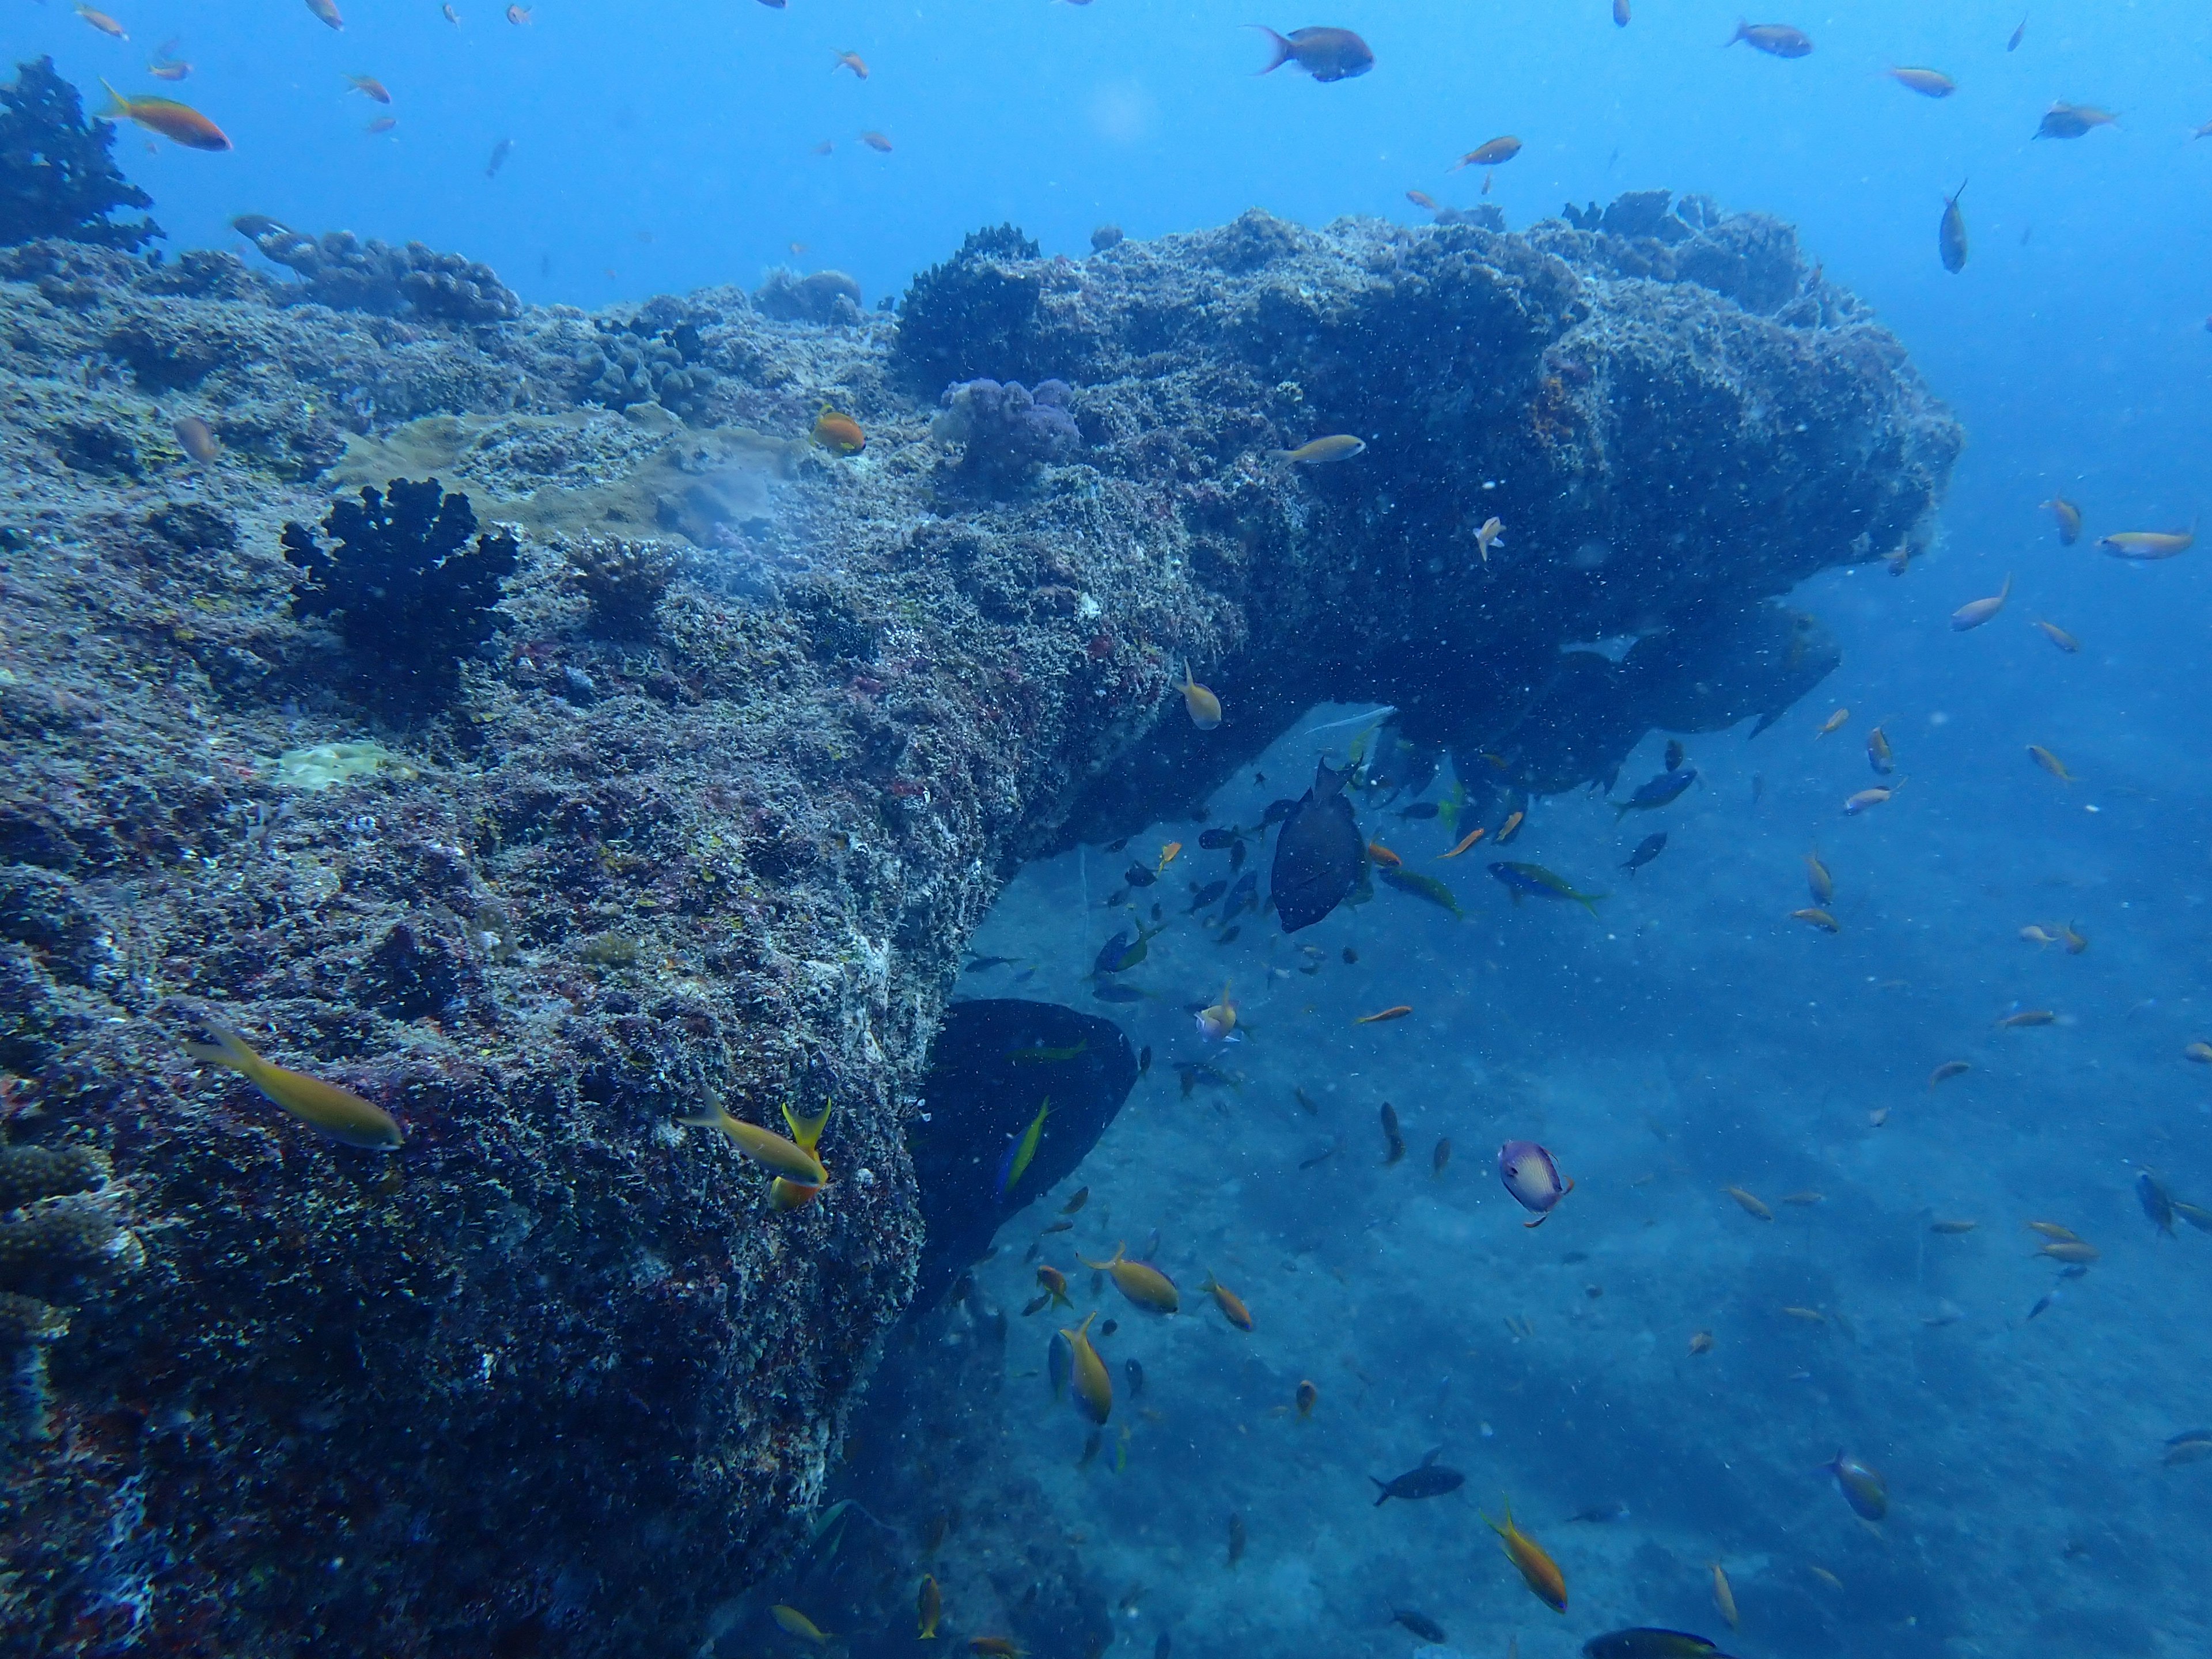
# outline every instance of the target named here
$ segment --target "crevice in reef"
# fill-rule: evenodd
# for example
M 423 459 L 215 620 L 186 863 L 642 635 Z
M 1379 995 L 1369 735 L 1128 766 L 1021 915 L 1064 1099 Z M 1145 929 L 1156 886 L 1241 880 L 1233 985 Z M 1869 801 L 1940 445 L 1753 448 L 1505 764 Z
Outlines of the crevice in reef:
M 1022 860 L 1176 812 L 1318 701 L 1389 701 L 1412 740 L 1473 755 L 1532 793 L 1608 778 L 1645 729 L 1706 730 L 1786 708 L 1833 664 L 1833 646 L 1785 597 L 1814 571 L 1919 550 L 1962 440 L 1887 331 L 1803 260 L 1788 227 L 1698 203 L 1627 199 L 1524 232 L 1347 221 L 1312 231 L 1253 212 L 1220 228 L 1046 259 L 1009 229 L 977 237 L 885 316 L 827 283 L 817 304 L 718 289 L 604 313 L 525 307 L 465 260 L 315 238 L 318 257 L 392 276 L 362 312 L 212 254 L 161 264 L 72 242 L 1 249 L 0 532 L 13 613 L 0 690 L 9 775 L 0 787 L 0 1046 L 12 1143 L 97 1152 L 112 1178 L 59 1204 L 137 1243 L 57 1261 L 37 1282 L 40 1405 L 6 1468 L 0 1627 L 12 1652 L 82 1653 L 123 1643 L 269 1649 L 303 1631 L 394 1656 L 498 1634 L 502 1651 L 691 1651 L 714 1604 L 793 1542 L 878 1348 L 914 1288 L 924 1214 L 907 1131 L 961 945 Z M 520 546 L 490 638 L 460 662 L 451 706 L 391 727 L 325 631 L 295 614 L 281 526 L 319 523 L 336 494 L 434 475 Z M 183 1022 L 216 1009 L 270 1055 L 377 1100 L 409 1135 L 390 1160 L 330 1146 L 179 1048 Z M 714 1097 L 754 1121 L 834 1101 L 821 1197 L 787 1211 L 720 1135 L 676 1124 Z M 1195 732 L 1171 685 L 1187 665 L 1224 698 L 1224 724 Z M 1324 434 L 1357 434 L 1365 453 L 1322 468 L 1273 458 Z M 398 306 L 407 275 L 466 278 L 476 301 Z M 807 441 L 826 404 L 864 428 L 857 455 Z M 274 1535 L 299 1571 L 263 1572 Z

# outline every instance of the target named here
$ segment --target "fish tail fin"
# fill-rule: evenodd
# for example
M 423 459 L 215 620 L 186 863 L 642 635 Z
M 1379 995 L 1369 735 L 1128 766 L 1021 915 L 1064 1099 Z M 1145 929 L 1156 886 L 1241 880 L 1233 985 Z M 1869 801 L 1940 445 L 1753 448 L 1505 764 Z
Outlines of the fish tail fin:
M 1256 74 L 1263 76 L 1271 72 L 1294 56 L 1294 49 L 1288 40 L 1267 26 L 1253 25 L 1248 27 L 1255 28 L 1268 37 L 1274 54 L 1270 63 Z
M 1630 811 L 1634 810 L 1632 804 L 1626 805 L 1613 803 L 1616 807 L 1616 825 L 1620 823 Z
M 130 101 L 101 76 L 99 82 L 106 91 L 110 100 L 108 106 L 99 112 L 104 118 L 129 118 L 131 112 Z
M 1723 50 L 1746 38 L 1748 27 L 1747 20 L 1740 17 L 1736 31 L 1728 40 L 1721 44 Z
M 1389 1499 L 1390 1493 L 1388 1485 L 1378 1479 L 1370 1476 L 1370 1480 L 1378 1487 L 1378 1496 L 1376 1501 L 1376 1506 L 1380 1506 Z
M 788 1103 L 781 1106 L 782 1114 L 794 1141 L 803 1149 L 810 1152 L 814 1152 L 821 1134 L 834 1108 L 834 1102 L 825 1105 L 819 1114 L 810 1119 L 803 1119 L 794 1115 Z
M 183 1044 L 186 1052 L 197 1060 L 249 1076 L 261 1062 L 258 1057 L 234 1030 L 210 1021 L 203 1021 L 200 1026 L 214 1040 L 211 1044 L 189 1041 Z

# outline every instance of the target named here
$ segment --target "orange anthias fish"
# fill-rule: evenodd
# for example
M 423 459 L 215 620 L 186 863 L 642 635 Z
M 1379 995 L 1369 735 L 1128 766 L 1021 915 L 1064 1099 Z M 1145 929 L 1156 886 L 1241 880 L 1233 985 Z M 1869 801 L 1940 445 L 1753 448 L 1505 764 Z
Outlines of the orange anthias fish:
M 816 443 L 840 456 L 848 457 L 860 453 L 866 447 L 866 439 L 859 424 L 849 416 L 836 411 L 832 405 L 824 403 L 809 434 Z
M 1483 838 L 1487 830 L 1483 828 L 1478 828 L 1463 838 L 1449 852 L 1439 856 L 1440 860 L 1455 859 L 1467 852 Z
M 1815 735 L 1823 738 L 1842 728 L 1850 720 L 1850 712 L 1848 708 L 1839 708 L 1834 711 L 1817 730 Z
M 1182 849 L 1182 844 L 1179 842 L 1170 842 L 1163 845 L 1156 866 L 1155 874 L 1163 872 L 1175 860 Z
M 1117 1243 L 1116 1253 L 1107 1261 L 1095 1261 L 1079 1256 L 1084 1266 L 1107 1273 L 1124 1296 L 1134 1304 L 1156 1312 L 1173 1314 L 1180 1310 L 1179 1292 L 1167 1276 L 1146 1263 L 1127 1261 L 1124 1244 Z
M 1408 201 L 1423 210 L 1433 213 L 1438 210 L 1437 204 L 1425 193 L 1417 189 L 1410 189 L 1405 192 Z
M 1362 1024 L 1395 1021 L 1410 1015 L 1413 1011 L 1411 1005 L 1397 1005 L 1371 1014 L 1356 1018 L 1354 1023 Z
M 392 100 L 388 90 L 380 81 L 373 76 L 349 75 L 344 77 L 356 88 L 380 104 L 390 105 Z
M 1255 1329 L 1255 1322 L 1248 1309 L 1239 1297 L 1223 1285 L 1209 1272 L 1201 1289 L 1213 1297 L 1224 1316 L 1237 1328 L 1249 1333 Z
M 2040 744 L 2028 744 L 2027 752 L 2038 766 L 2063 782 L 2069 783 L 2077 781 L 2056 754 Z
M 1501 1537 L 1504 1552 L 1523 1578 L 1532 1593 L 1557 1612 L 1565 1613 L 1568 1604 L 1568 1595 L 1564 1576 L 1553 1559 L 1534 1540 L 1520 1531 L 1511 1517 L 1510 1503 L 1505 1505 L 1505 1521 L 1502 1526 L 1484 1516 L 1484 1520 Z
M 2078 507 L 2063 496 L 2055 496 L 2041 505 L 2052 513 L 2062 545 L 2073 545 L 2078 541 L 2082 527 L 2082 515 Z
M 156 96 L 127 97 L 102 79 L 101 82 L 113 102 L 103 113 L 108 118 L 127 118 L 185 147 L 210 152 L 228 152 L 234 148 L 230 140 L 211 120 L 180 102 Z
M 859 134 L 860 141 L 870 148 L 881 153 L 890 153 L 893 148 L 891 141 L 881 132 L 868 130 Z
M 837 52 L 832 73 L 839 67 L 849 69 L 859 80 L 865 81 L 868 79 L 870 71 L 866 63 L 856 52 L 847 51 Z
M 1367 847 L 1369 856 L 1376 865 L 1388 868 L 1401 868 L 1403 861 L 1400 855 L 1379 842 L 1370 842 Z
M 1519 138 L 1510 135 L 1491 139 L 1462 157 L 1452 170 L 1455 171 L 1470 166 L 1487 167 L 1503 164 L 1516 156 L 1524 146 Z
M 98 31 L 119 40 L 128 40 L 129 37 L 124 27 L 118 21 L 106 14 L 82 4 L 77 4 L 74 9 L 78 16 Z

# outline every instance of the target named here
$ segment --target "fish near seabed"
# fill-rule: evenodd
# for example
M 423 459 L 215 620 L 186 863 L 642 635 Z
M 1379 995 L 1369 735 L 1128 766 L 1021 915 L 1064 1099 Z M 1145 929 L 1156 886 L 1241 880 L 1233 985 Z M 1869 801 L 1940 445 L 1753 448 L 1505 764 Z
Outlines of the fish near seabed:
M 1709 1640 L 1693 1634 L 1657 1627 L 1631 1627 L 1593 1638 L 1583 1644 L 1583 1659 L 1730 1659 Z
M 1487 141 L 1462 156 L 1450 171 L 1456 171 L 1469 166 L 1488 167 L 1504 164 L 1516 156 L 1523 148 L 1522 141 L 1516 137 L 1507 135 Z
M 1333 27 L 1312 27 L 1296 29 L 1286 37 L 1264 26 L 1250 25 L 1268 37 L 1273 53 L 1271 62 L 1256 73 L 1265 76 L 1287 62 L 1294 62 L 1318 82 L 1332 82 L 1364 75 L 1374 66 L 1374 53 L 1360 36 L 1348 29 Z
M 1996 595 L 1972 601 L 1961 606 L 1953 613 L 1949 624 L 1954 631 L 1968 631 L 1984 624 L 1999 613 L 2008 598 L 2013 578 L 2008 573 L 1999 592 Z
M 1270 878 L 1271 893 L 1286 935 L 1324 920 L 1353 890 L 1366 864 L 1365 847 L 1343 788 L 1349 772 L 1333 772 L 1325 762 L 1317 762 L 1315 784 L 1297 804 L 1279 830 Z
M 1339 434 L 1316 438 L 1294 448 L 1270 451 L 1271 459 L 1291 465 L 1322 465 L 1351 459 L 1363 453 L 1367 447 L 1364 441 L 1353 435 Z
M 1394 1498 L 1409 1501 L 1443 1496 L 1459 1489 L 1464 1483 L 1464 1473 L 1437 1462 L 1442 1448 L 1429 1452 L 1418 1467 L 1387 1482 L 1374 1477 L 1369 1479 L 1378 1487 L 1377 1507 Z
M 1954 275 L 1962 271 L 1967 262 L 1969 252 L 1967 232 L 1959 202 L 1967 181 L 1963 180 L 1959 189 L 1948 198 L 1939 225 L 1939 253 L 1944 268 Z
M 214 1040 L 212 1044 L 187 1041 L 183 1047 L 195 1060 L 240 1073 L 272 1103 L 334 1140 L 364 1150 L 393 1151 L 404 1143 L 404 1136 L 398 1122 L 380 1108 L 349 1091 L 313 1076 L 272 1064 L 257 1054 L 234 1030 L 210 1022 L 201 1022 L 202 1029 Z
M 1879 1522 L 1886 1516 L 1888 1503 L 1886 1485 L 1880 1474 L 1859 1460 L 1840 1450 L 1830 1463 L 1821 1466 L 1822 1470 L 1833 1475 L 1839 1492 L 1855 1513 L 1869 1522 Z
M 1500 1146 L 1496 1163 L 1502 1182 L 1516 1201 L 1535 1215 L 1537 1219 L 1522 1224 L 1526 1229 L 1541 1225 L 1563 1197 L 1573 1190 L 1573 1181 L 1562 1178 L 1552 1155 L 1542 1146 L 1529 1140 L 1510 1140 Z
M 1105 1261 L 1095 1261 L 1079 1256 L 1084 1266 L 1109 1274 L 1126 1298 L 1134 1304 L 1149 1310 L 1171 1315 L 1179 1311 L 1179 1294 L 1171 1279 L 1147 1263 L 1126 1261 L 1125 1244 L 1118 1243 L 1115 1256 Z
M 933 1576 L 925 1574 L 917 1595 L 918 1639 L 936 1639 L 942 1611 L 941 1591 Z
M 1555 1611 L 1564 1613 L 1569 1602 L 1564 1575 L 1549 1554 L 1516 1527 L 1508 1502 L 1504 1507 L 1505 1518 L 1503 1525 L 1482 1517 L 1502 1539 L 1504 1550 L 1533 1594 Z
M 1813 42 L 1803 31 L 1786 24 L 1753 24 L 1740 21 L 1737 31 L 1723 46 L 1729 46 L 1741 40 L 1762 53 L 1784 58 L 1801 58 L 1813 52 Z
M 1513 861 L 1493 861 L 1487 867 L 1492 878 L 1506 887 L 1516 905 L 1527 895 L 1580 903 L 1595 918 L 1595 902 L 1610 896 L 1606 894 L 1585 894 L 1576 890 L 1561 878 L 1540 866 Z
M 2139 1201 L 2148 1218 L 2162 1232 L 2169 1237 L 2173 1236 L 2176 1211 L 2171 1195 L 2156 1176 L 2148 1170 L 2139 1170 L 2136 1187 Z
M 680 1124 L 720 1129 L 744 1154 L 802 1185 L 818 1187 L 827 1182 L 827 1171 L 808 1145 L 734 1117 L 718 1099 L 704 1113 L 676 1120 Z M 799 1121 L 787 1115 L 788 1123 L 816 1136 L 828 1115 L 826 1109 L 821 1118 L 811 1121 L 801 1129 Z

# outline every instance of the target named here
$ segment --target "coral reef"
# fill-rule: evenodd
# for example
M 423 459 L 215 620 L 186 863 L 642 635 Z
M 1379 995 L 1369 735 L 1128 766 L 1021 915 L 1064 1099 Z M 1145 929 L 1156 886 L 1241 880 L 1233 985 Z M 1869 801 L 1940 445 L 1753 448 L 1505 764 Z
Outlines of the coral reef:
M 302 279 L 296 298 L 336 309 L 390 315 L 405 314 L 463 324 L 487 324 L 509 320 L 520 314 L 521 301 L 489 267 L 456 254 L 436 252 L 416 241 L 396 248 L 374 238 L 363 240 L 347 230 L 326 232 L 319 239 L 272 224 L 251 239 L 264 257 L 296 272 Z
M 857 281 L 845 272 L 829 270 L 803 275 L 780 266 L 768 272 L 761 287 L 752 295 L 753 305 L 763 315 L 776 320 L 823 325 L 856 325 L 862 319 L 863 293 Z
M 55 73 L 51 58 L 18 64 L 16 79 L 0 89 L 0 246 L 53 238 L 131 252 L 164 234 L 149 218 L 119 222 L 112 216 L 118 208 L 147 209 L 152 198 L 124 178 L 112 159 L 117 131 L 112 124 L 87 122 L 77 90 Z
M 477 533 L 477 519 L 465 495 L 445 493 L 435 478 L 420 482 L 394 478 L 384 491 L 363 485 L 358 501 L 337 501 L 321 523 L 335 546 L 326 549 L 304 525 L 287 523 L 281 539 L 286 558 L 303 573 L 292 588 L 295 614 L 332 619 L 353 659 L 355 685 L 368 702 L 388 713 L 412 717 L 441 706 L 455 695 L 462 659 L 491 637 L 504 581 L 516 568 L 518 545 L 504 531 Z
M 33 1145 L 0 1145 L 0 1212 L 19 1208 L 47 1198 L 84 1192 L 97 1183 L 103 1176 L 102 1159 L 91 1148 L 77 1146 L 51 1148 Z
M 108 1158 L 146 1259 L 58 1323 L 31 1310 L 52 1434 L 24 1437 L 0 1473 L 0 1643 L 29 1656 L 321 1647 L 409 1659 L 466 1647 L 595 1656 L 700 1650 L 729 1595 L 786 1556 L 842 1450 L 849 1413 L 912 1294 L 923 1241 L 914 1106 L 964 940 L 1023 859 L 1174 812 L 1320 699 L 1396 702 L 1410 741 L 1495 753 L 1522 790 L 1601 779 L 1646 724 L 1770 712 L 1833 656 L 1778 599 L 1805 576 L 1923 537 L 1961 439 L 1892 337 L 1765 218 L 1671 211 L 1687 239 L 1572 228 L 1295 226 L 1270 217 L 1049 261 L 1010 228 L 981 234 L 910 289 L 902 314 L 830 329 L 773 320 L 729 289 L 596 316 L 531 307 L 497 330 L 423 315 L 337 314 L 218 258 L 165 265 L 58 240 L 0 252 L 0 508 L 14 623 L 0 653 L 0 1059 L 37 1103 L 38 1139 Z M 930 432 L 949 383 L 1062 377 L 1079 386 L 1084 441 L 1028 489 L 951 490 Z M 390 1159 L 337 1147 L 179 1056 L 179 1006 L 221 1009 L 274 1059 L 377 1100 L 408 1132 Z M 552 535 L 695 543 L 645 632 L 610 639 L 586 611 Z M 750 1121 L 833 1100 L 822 1195 L 787 1212 L 722 1137 L 677 1124 L 711 1095 Z M 656 341 L 712 385 L 679 420 L 656 384 L 617 410 L 589 395 L 627 343 Z M 1111 1626 L 1065 1545 L 1040 1528 L 1032 1561 L 1069 1652 Z M 439 708 L 468 659 L 465 708 L 374 738 L 361 703 L 331 696 L 329 617 L 347 645 L 356 697 L 394 715 Z M 106 1194 L 40 1199 L 15 1221 L 85 1249 Z M 1200 738 L 1171 688 L 1184 662 L 1224 694 L 1229 720 Z M 866 457 L 840 462 L 805 440 L 826 401 L 867 431 Z M 1271 454 L 1340 431 L 1366 438 L 1356 460 L 1293 471 Z M 206 465 L 179 451 L 173 422 L 192 412 L 222 445 Z M 483 536 L 426 471 L 523 530 Z M 1493 514 L 1510 532 L 1484 562 L 1476 533 Z
M 698 331 L 687 320 L 667 322 L 650 314 L 617 326 L 602 326 L 599 338 L 578 358 L 582 383 L 579 399 L 618 410 L 652 401 L 680 416 L 693 412 L 713 391 L 712 370 L 695 365 L 702 347 Z
M 588 601 L 592 624 L 598 631 L 618 638 L 649 633 L 653 617 L 681 566 L 674 550 L 661 542 L 592 537 L 562 549 L 569 562 L 569 580 Z
M 963 447 L 963 468 L 988 481 L 1001 483 L 1021 477 L 1039 464 L 1065 460 L 1079 450 L 1083 434 L 1066 404 L 1072 391 L 1058 380 L 1042 380 L 1032 392 L 1019 383 L 981 379 L 949 387 L 942 396 L 943 411 L 933 422 L 932 435 L 940 443 Z

